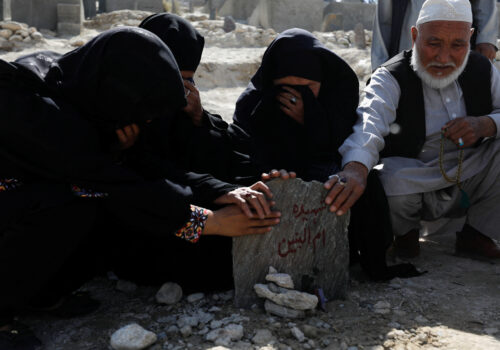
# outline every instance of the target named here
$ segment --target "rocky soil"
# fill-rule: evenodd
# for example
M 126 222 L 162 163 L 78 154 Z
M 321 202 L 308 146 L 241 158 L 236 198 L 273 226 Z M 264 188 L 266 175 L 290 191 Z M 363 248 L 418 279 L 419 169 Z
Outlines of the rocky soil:
M 169 349 L 252 349 L 269 350 L 273 349 L 412 350 L 418 349 L 491 350 L 500 349 L 500 265 L 453 256 L 454 230 L 449 227 L 425 239 L 421 257 L 412 262 L 429 273 L 417 278 L 393 280 L 387 283 L 373 283 L 366 281 L 359 269 L 352 269 L 348 297 L 344 300 L 334 300 L 327 303 L 327 311 L 310 311 L 305 319 L 283 319 L 266 314 L 261 304 L 246 311 L 232 307 L 232 292 L 186 296 L 172 305 L 159 304 L 155 297 L 158 287 L 141 287 L 111 278 L 97 278 L 82 287 L 103 303 L 98 311 L 88 316 L 70 320 L 62 320 L 40 315 L 23 316 L 22 321 L 31 325 L 49 350 L 111 350 L 111 335 L 123 326 L 137 324 L 151 332 L 145 339 L 156 339 L 150 350 Z M 203 103 L 208 110 L 220 113 L 227 121 L 231 118 L 235 101 L 258 66 L 266 45 L 277 35 L 274 31 L 255 28 L 238 23 L 234 32 L 226 33 L 222 30 L 223 20 L 208 21 L 205 14 L 198 13 L 189 15 L 194 24 L 206 37 L 207 46 L 196 79 L 202 94 Z M 84 32 L 79 37 L 57 37 L 54 33 L 32 29 L 26 25 L 10 33 L 1 31 L 9 28 L 0 23 L 0 59 L 11 61 L 24 54 L 42 50 L 51 50 L 63 53 L 82 45 L 103 30 L 118 25 L 136 25 L 149 13 L 136 11 L 120 11 L 116 13 L 106 14 L 86 23 Z M 362 50 L 354 48 L 352 33 L 335 32 L 331 33 L 315 33 L 327 46 L 345 59 L 357 73 L 362 87 L 370 71 L 369 48 Z M 14 35 L 20 35 L 24 40 L 12 40 L 13 44 L 4 44 Z M 367 42 L 371 42 L 370 33 L 366 32 Z

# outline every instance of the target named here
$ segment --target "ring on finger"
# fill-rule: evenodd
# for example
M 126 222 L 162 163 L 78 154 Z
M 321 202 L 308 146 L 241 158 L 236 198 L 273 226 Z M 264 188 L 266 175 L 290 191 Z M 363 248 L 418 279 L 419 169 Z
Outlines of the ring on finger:
M 298 99 L 294 96 L 290 98 L 290 102 L 293 104 L 296 104 L 297 100 Z
M 339 177 L 338 180 L 338 184 L 342 186 L 346 186 L 347 182 L 347 179 L 344 177 Z
M 458 140 L 458 144 L 461 148 L 462 147 L 464 146 L 464 142 L 462 138 L 460 137 Z

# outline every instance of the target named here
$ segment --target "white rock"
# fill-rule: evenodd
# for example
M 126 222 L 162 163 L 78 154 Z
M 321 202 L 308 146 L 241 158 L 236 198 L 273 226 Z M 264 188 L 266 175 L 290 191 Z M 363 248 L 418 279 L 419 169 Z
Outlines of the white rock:
M 223 323 L 221 320 L 213 320 L 212 322 L 211 320 L 210 327 L 212 329 L 216 329 L 222 327 Z
M 23 40 L 24 43 L 29 43 L 33 41 L 33 40 L 32 38 L 28 36 L 29 37 L 25 37 Z
M 29 33 L 32 34 L 38 31 L 37 30 L 35 27 L 29 27 L 28 30 Z
M 166 332 L 169 333 L 177 333 L 179 332 L 179 328 L 175 325 L 172 325 L 166 329 Z
M 0 30 L 0 37 L 7 39 L 11 36 L 13 35 L 13 31 L 9 29 L 4 29 Z
M 417 315 L 419 316 L 415 317 L 415 321 L 419 323 L 427 323 L 429 322 L 428 319 L 421 315 Z
M 182 288 L 177 284 L 172 282 L 168 282 L 163 284 L 156 294 L 156 301 L 161 304 L 165 304 L 170 305 L 175 304 L 182 299 L 183 293 Z
M 292 327 L 291 330 L 292 335 L 300 342 L 303 342 L 305 340 L 305 336 L 304 335 L 300 329 L 296 327 Z
M 272 292 L 267 285 L 259 284 L 254 285 L 254 289 L 258 296 L 270 300 L 276 304 L 288 307 L 293 309 L 300 310 L 310 310 L 316 308 L 318 301 L 317 296 L 310 294 L 302 292 L 291 290 L 284 293 L 277 294 Z
M 244 334 L 244 330 L 243 326 L 234 324 L 230 324 L 225 327 L 213 330 L 206 335 L 205 339 L 213 342 L 217 345 L 222 345 L 227 346 L 232 341 L 238 341 L 242 339 Z
M 276 273 L 272 274 L 270 274 L 266 275 L 266 280 L 272 282 L 281 287 L 292 289 L 294 288 L 294 284 L 292 279 L 290 275 L 286 274 Z
M 270 266 L 269 269 L 268 274 L 276 274 L 279 272 L 272 266 Z
M 177 326 L 180 328 L 185 327 L 183 326 L 188 325 L 192 327 L 196 327 L 198 325 L 199 321 L 199 320 L 197 317 L 193 316 L 180 316 L 177 322 Z
M 113 349 L 118 350 L 139 350 L 144 349 L 150 346 L 156 342 L 157 338 L 156 334 L 152 332 L 146 330 L 140 326 L 136 324 L 130 324 L 116 331 L 111 337 L 111 345 Z
M 75 47 L 79 47 L 85 45 L 86 43 L 87 42 L 83 39 L 78 37 L 74 38 L 73 37 L 70 41 L 70 45 Z
M 3 22 L 1 23 L 1 27 L 4 29 L 8 29 L 14 32 L 15 32 L 24 28 L 24 27 L 21 23 L 13 21 L 6 21 L 8 22 Z
M 9 39 L 9 41 L 14 42 L 21 42 L 23 41 L 23 37 L 19 35 L 12 35 Z
M 9 51 L 13 48 L 13 43 L 6 39 L 0 37 L 0 50 L 4 50 Z
M 16 30 L 15 34 L 20 35 L 24 38 L 29 37 L 30 34 L 28 30 L 26 29 L 22 29 L 17 31 Z
M 266 300 L 264 306 L 265 310 L 270 314 L 285 318 L 304 318 L 305 316 L 305 312 L 301 310 L 297 310 L 285 307 L 274 303 L 269 300 Z
M 380 301 L 378 302 L 374 305 L 374 309 L 389 309 L 391 307 L 390 303 L 389 303 L 385 301 Z
M 193 303 L 201 300 L 206 296 L 202 293 L 195 293 L 193 294 L 192 294 L 187 297 L 187 301 L 190 303 Z
M 255 334 L 252 338 L 251 340 L 254 344 L 259 345 L 266 345 L 271 344 L 275 342 L 275 338 L 273 336 L 272 332 L 267 329 L 258 329 Z

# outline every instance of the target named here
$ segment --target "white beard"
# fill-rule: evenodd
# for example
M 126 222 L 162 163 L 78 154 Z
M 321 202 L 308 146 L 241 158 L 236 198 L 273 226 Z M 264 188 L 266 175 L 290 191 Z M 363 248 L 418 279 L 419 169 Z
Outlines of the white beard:
M 426 69 L 428 67 L 432 65 L 440 65 L 433 62 L 429 63 L 427 67 L 423 67 L 419 56 L 418 49 L 414 48 L 412 54 L 411 61 L 411 65 L 413 69 L 419 78 L 428 86 L 435 89 L 441 89 L 448 86 L 453 82 L 456 81 L 465 68 L 469 57 L 470 50 L 468 50 L 465 58 L 463 62 L 460 67 L 456 68 L 453 72 L 446 76 L 441 78 L 438 78 L 430 74 Z M 453 63 L 447 64 L 454 67 L 456 66 Z

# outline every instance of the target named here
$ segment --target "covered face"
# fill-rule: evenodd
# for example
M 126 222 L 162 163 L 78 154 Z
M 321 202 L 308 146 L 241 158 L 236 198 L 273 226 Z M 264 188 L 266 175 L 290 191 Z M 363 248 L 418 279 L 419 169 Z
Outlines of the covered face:
M 167 13 L 158 13 L 150 16 L 143 20 L 139 26 L 155 34 L 169 47 L 173 54 L 181 71 L 188 71 L 195 72 L 200 62 L 204 46 L 204 37 L 192 26 L 190 22 L 181 17 Z
M 94 122 L 100 129 L 110 131 L 133 123 L 142 124 L 149 120 L 168 114 L 181 108 L 186 105 L 183 85 L 179 70 L 172 53 L 157 36 L 143 29 L 128 27 L 122 27 L 107 31 L 92 40 L 84 46 L 65 55 L 52 65 L 45 79 L 47 83 L 59 96 L 82 112 L 83 116 Z

